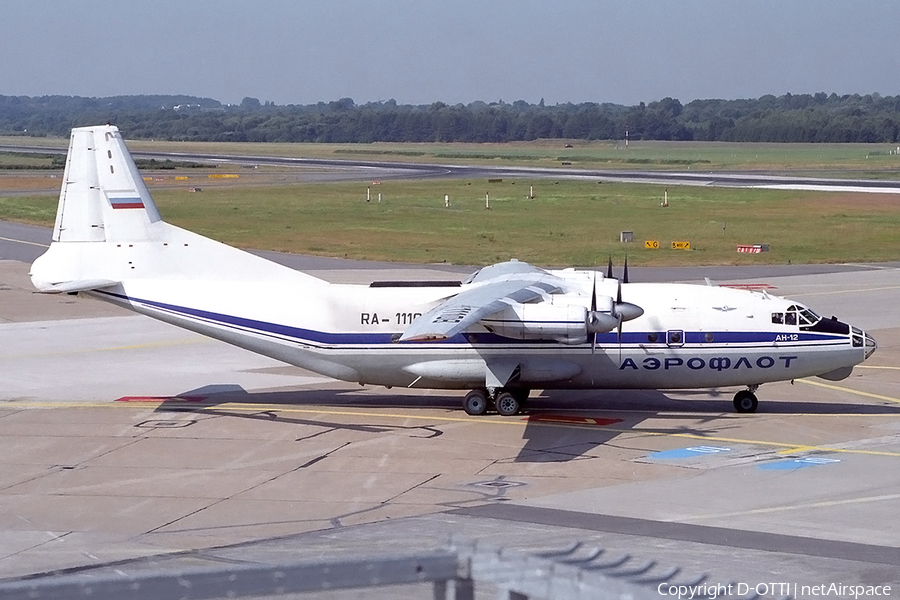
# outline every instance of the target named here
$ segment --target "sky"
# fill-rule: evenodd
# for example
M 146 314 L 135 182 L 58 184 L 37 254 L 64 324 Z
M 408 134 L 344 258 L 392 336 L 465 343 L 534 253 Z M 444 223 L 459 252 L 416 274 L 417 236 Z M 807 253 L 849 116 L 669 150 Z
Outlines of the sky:
M 307 104 L 350 97 L 358 104 L 391 99 L 410 104 L 516 101 L 555 103 L 608 102 L 629 105 L 672 97 L 686 103 L 695 99 L 748 98 L 789 93 L 900 94 L 900 3 L 896 0 L 443 0 L 334 0 L 322 1 L 286 0 L 1 0 L 0 13 L 0 95 L 75 95 L 96 97 L 141 94 L 188 94 L 237 104 L 246 96 L 281 104 Z

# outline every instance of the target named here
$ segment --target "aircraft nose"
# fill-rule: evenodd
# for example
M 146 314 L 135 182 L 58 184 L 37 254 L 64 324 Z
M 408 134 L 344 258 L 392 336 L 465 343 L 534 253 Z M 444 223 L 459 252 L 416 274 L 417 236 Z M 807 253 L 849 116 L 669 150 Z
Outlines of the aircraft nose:
M 867 359 L 874 353 L 877 348 L 877 342 L 870 334 L 866 333 L 864 335 L 865 359 Z

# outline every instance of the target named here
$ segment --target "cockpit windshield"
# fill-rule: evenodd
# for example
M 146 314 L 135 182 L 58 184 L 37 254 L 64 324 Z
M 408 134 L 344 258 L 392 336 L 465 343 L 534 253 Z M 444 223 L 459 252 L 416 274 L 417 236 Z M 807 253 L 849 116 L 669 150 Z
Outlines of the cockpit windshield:
M 811 326 L 821 320 L 821 317 L 811 310 L 801 305 L 792 305 L 784 312 L 772 312 L 772 323 L 790 325 Z

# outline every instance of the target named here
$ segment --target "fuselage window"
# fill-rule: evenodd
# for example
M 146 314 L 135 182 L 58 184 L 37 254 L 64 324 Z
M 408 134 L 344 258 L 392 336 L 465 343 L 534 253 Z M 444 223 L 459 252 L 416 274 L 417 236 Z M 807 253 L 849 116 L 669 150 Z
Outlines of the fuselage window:
M 776 312 L 777 313 L 772 313 L 772 323 L 775 324 L 784 324 L 784 313 Z
M 656 343 L 658 340 L 658 334 L 654 332 L 650 332 L 649 334 L 648 332 L 648 342 L 652 343 Z

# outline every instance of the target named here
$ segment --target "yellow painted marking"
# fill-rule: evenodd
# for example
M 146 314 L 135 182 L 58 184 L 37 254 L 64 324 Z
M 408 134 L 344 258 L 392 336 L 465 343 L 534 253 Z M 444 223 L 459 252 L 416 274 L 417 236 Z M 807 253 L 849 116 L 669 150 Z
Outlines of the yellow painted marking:
M 752 440 L 691 434 L 648 431 L 637 429 L 623 430 L 607 427 L 606 429 L 617 431 L 624 433 L 638 433 L 653 436 L 660 436 L 720 442 L 728 443 L 767 446 L 771 447 L 788 449 L 792 450 L 799 447 L 797 444 L 791 444 L 758 440 Z M 887 456 L 893 456 L 900 457 L 900 452 L 888 452 L 835 448 L 824 446 L 809 446 L 810 449 L 821 452 L 833 452 Z
M 803 445 L 805 446 L 800 446 L 779 451 L 776 453 L 785 455 L 796 454 L 803 452 L 807 452 L 811 451 L 816 450 L 816 446 Z
M 499 417 L 457 417 L 441 415 L 386 413 L 343 410 L 294 408 L 281 405 L 234 403 L 211 404 L 195 403 L 177 403 L 169 401 L 171 406 L 181 408 L 191 408 L 198 412 L 207 411 L 261 412 L 268 411 L 287 413 L 316 414 L 335 416 L 366 417 L 437 422 L 460 422 L 472 424 L 506 425 L 510 426 L 563 427 L 596 430 L 597 426 L 567 423 L 532 421 Z M 606 426 L 602 429 L 612 432 L 642 436 L 668 437 L 693 440 L 762 446 L 792 451 L 801 448 L 811 451 L 896 457 L 900 457 L 900 452 L 879 451 L 837 448 L 825 446 L 805 446 L 788 443 L 683 433 L 676 433 L 636 429 L 628 429 Z M 5 405 L 0 402 L 0 407 L 19 408 L 110 408 L 153 406 L 163 405 L 166 401 L 154 400 L 142 401 L 94 403 L 27 403 L 11 402 Z M 869 417 L 876 415 L 855 415 Z
M 855 390 L 839 386 L 803 379 L 798 379 L 797 382 L 803 383 L 816 386 L 839 391 L 857 395 L 867 397 L 898 403 L 900 403 L 900 399 L 892 397 Z
M 837 506 L 893 500 L 900 498 L 900 494 L 890 494 L 888 495 L 872 496 L 841 500 L 826 501 L 804 504 L 785 505 L 776 507 L 753 509 L 745 511 L 707 515 L 701 515 L 679 518 L 676 521 L 696 521 L 710 519 L 759 514 L 764 514 L 797 510 L 805 510 L 813 508 L 824 508 Z
M 214 341 L 210 338 L 204 338 L 187 338 L 163 342 L 154 342 L 115 347 L 108 347 L 91 349 L 67 351 L 33 354 L 12 355 L 0 356 L 0 360 L 53 356 L 78 354 L 100 352 L 128 350 L 193 344 L 210 343 Z
M 888 366 L 861 365 L 857 365 L 857 366 L 853 368 L 868 369 L 872 369 L 893 370 L 900 370 L 900 367 Z
M 49 245 L 21 240 L 3 237 L 0 237 L 0 240 L 14 242 L 29 245 L 37 246 L 47 248 L 49 247 Z

